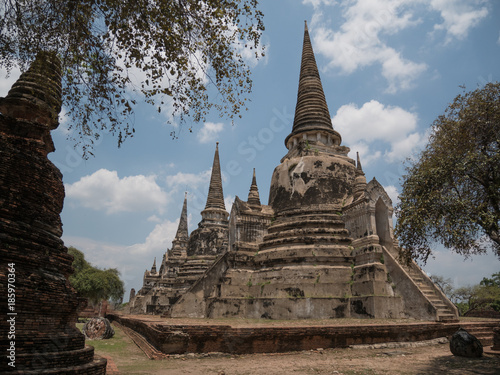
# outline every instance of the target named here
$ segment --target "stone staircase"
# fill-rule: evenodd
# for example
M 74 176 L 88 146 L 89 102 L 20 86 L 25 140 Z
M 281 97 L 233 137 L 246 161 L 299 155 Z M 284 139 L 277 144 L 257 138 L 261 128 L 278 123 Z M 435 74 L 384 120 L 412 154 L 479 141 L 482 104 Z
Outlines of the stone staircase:
M 460 325 L 461 328 L 466 330 L 466 331 L 474 336 L 482 343 L 483 347 L 492 346 L 493 344 L 493 329 L 499 326 L 500 322 L 493 320 L 491 322 L 487 322 L 483 321 L 479 322 L 461 322 Z
M 437 321 L 448 322 L 457 321 L 457 317 L 453 310 L 448 306 L 444 303 L 443 298 L 436 289 L 438 287 L 429 283 L 426 277 L 424 277 L 423 271 L 415 264 L 411 264 L 410 267 L 404 267 L 408 274 L 413 280 L 417 285 L 421 291 L 437 310 Z
M 399 261 L 399 252 L 397 248 L 393 246 L 383 246 L 383 250 L 390 260 L 393 267 L 396 268 L 392 271 L 402 272 L 407 275 L 408 281 L 413 282 L 410 284 L 406 283 L 406 286 L 416 292 L 418 287 L 418 293 L 431 303 L 436 311 L 435 320 L 441 322 L 458 322 L 458 311 L 455 307 L 442 292 L 437 285 L 436 286 L 420 267 L 413 261 L 408 265 Z
M 154 360 L 162 359 L 169 357 L 157 349 L 152 344 L 148 342 L 146 338 L 134 330 L 124 326 L 120 324 L 116 321 L 114 321 L 113 324 L 120 328 L 146 355 L 149 359 Z

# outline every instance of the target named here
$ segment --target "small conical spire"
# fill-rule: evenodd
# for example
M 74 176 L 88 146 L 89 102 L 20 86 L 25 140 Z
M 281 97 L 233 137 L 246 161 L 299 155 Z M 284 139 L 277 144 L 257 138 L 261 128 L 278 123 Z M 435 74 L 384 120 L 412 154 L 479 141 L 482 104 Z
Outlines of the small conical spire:
M 253 170 L 253 176 L 251 185 L 248 197 L 248 201 L 247 201 L 250 206 L 259 207 L 261 206 L 257 183 L 256 182 L 256 178 L 255 167 Z
M 354 201 L 361 197 L 365 195 L 364 194 L 366 187 L 366 178 L 361 165 L 359 154 L 359 152 L 356 153 L 357 159 L 355 184 L 353 193 L 354 197 Z
M 156 256 L 154 259 L 153 265 L 151 269 L 151 273 L 155 273 L 157 272 L 156 267 Z
M 185 192 L 185 196 L 183 206 L 177 231 L 175 238 L 176 241 L 182 240 L 187 241 L 189 236 L 188 237 L 188 232 L 187 211 L 187 192 Z
M 363 173 L 362 166 L 360 161 L 359 152 L 356 152 L 357 160 L 357 170 L 362 173 Z
M 218 147 L 218 143 L 217 141 L 213 164 L 210 183 L 205 209 L 212 208 L 216 208 L 220 209 L 225 210 L 225 206 L 223 192 L 220 165 Z
M 326 101 L 310 38 L 306 21 L 305 25 L 299 83 L 296 108 L 292 132 L 285 141 L 285 145 L 290 137 L 304 131 L 317 130 L 325 130 L 330 133 L 334 133 L 330 115 Z

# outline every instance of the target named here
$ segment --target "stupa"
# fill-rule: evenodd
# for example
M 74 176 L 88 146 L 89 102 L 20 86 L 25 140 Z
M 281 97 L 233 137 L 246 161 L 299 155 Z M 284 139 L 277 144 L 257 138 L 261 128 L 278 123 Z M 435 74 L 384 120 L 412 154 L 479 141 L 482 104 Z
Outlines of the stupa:
M 175 317 L 201 317 L 210 318 L 233 317 L 280 319 L 315 319 L 348 317 L 363 318 L 411 318 L 431 320 L 452 320 L 457 318 L 457 309 L 415 263 L 408 265 L 398 262 L 399 247 L 392 230 L 392 202 L 382 185 L 375 179 L 367 183 L 359 157 L 355 161 L 348 156 L 350 149 L 342 144 L 341 135 L 333 128 L 306 24 L 304 34 L 297 101 L 293 126 L 284 143 L 288 151 L 274 171 L 271 182 L 268 205 L 261 204 L 254 170 L 247 202 L 235 197 L 228 223 L 222 206 L 216 206 L 217 212 L 212 219 L 214 226 L 205 228 L 204 237 L 211 230 L 227 235 L 227 245 L 221 240 L 215 252 L 218 256 L 186 290 L 177 295 L 174 302 L 163 308 L 163 315 Z M 190 254 L 204 254 L 206 246 L 195 230 L 189 239 Z M 201 222 L 207 221 L 207 208 Z M 167 266 L 169 254 L 173 254 L 173 249 L 166 254 Z M 208 191 L 213 191 L 213 180 Z M 222 195 L 217 200 L 223 202 Z
M 94 356 L 94 348 L 85 345 L 85 337 L 76 327 L 77 309 L 85 301 L 79 298 L 67 279 L 72 272 L 72 256 L 68 254 L 61 237 L 62 233 L 61 213 L 64 199 L 64 188 L 60 171 L 48 160 L 47 155 L 55 149 L 49 132 L 59 126 L 58 117 L 61 107 L 61 64 L 55 53 L 41 51 L 28 70 L 22 74 L 5 98 L 0 98 L 0 257 L 2 264 L 0 283 L 4 298 L 0 307 L 3 318 L 0 324 L 3 333 L 0 339 L 0 348 L 3 356 L 0 368 L 0 373 L 47 374 L 105 374 L 106 359 Z
M 172 248 L 164 253 L 160 268 L 157 271 L 155 258 L 152 268 L 144 272 L 143 286 L 129 302 L 129 311 L 133 313 L 153 313 L 157 314 L 168 312 L 170 308 L 196 281 L 200 279 L 217 258 L 226 252 L 228 244 L 228 218 L 229 214 L 226 210 L 224 201 L 218 147 L 217 143 L 214 157 L 210 182 L 205 209 L 201 213 L 202 219 L 198 225 L 198 228 L 188 235 L 187 211 L 187 193 L 185 196 L 178 227 L 175 238 L 172 242 Z

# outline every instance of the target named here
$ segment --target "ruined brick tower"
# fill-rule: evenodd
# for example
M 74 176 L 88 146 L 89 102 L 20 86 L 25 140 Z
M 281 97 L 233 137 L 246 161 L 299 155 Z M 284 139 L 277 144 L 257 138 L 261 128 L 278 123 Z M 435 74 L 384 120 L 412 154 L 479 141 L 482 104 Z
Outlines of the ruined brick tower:
M 254 170 L 247 202 L 236 197 L 229 217 L 228 246 L 223 254 L 165 311 L 165 315 L 175 317 L 235 317 L 281 319 L 311 318 L 316 319 L 349 317 L 362 318 L 413 318 L 431 320 L 447 320 L 457 318 L 457 310 L 416 264 L 402 265 L 397 261 L 398 243 L 392 232 L 392 202 L 382 186 L 374 179 L 367 183 L 359 158 L 355 161 L 348 156 L 349 148 L 342 145 L 341 135 L 333 128 L 306 24 L 304 34 L 296 110 L 291 132 L 284 141 L 288 151 L 274 171 L 271 182 L 268 205 L 261 204 Z M 189 242 L 193 249 L 205 246 L 192 235 Z
M 76 328 L 77 308 L 82 301 L 77 298 L 75 290 L 69 284 L 68 277 L 72 272 L 72 258 L 61 240 L 62 226 L 60 215 L 63 206 L 64 192 L 61 173 L 47 158 L 47 154 L 55 150 L 49 132 L 58 127 L 58 117 L 61 107 L 61 68 L 57 55 L 50 53 L 39 53 L 35 61 L 27 72 L 23 73 L 5 98 L 0 98 L 0 254 L 1 263 L 0 278 L 3 299 L 0 306 L 2 334 L 0 341 L 0 349 L 2 353 L 1 372 L 10 371 L 25 373 L 76 374 L 105 374 L 106 360 L 101 358 L 95 359 L 93 347 L 85 347 L 84 335 Z M 14 368 L 4 357 L 14 351 Z M 14 296 L 7 301 L 7 289 L 11 284 Z M 9 318 L 14 324 L 6 323 Z M 8 331 L 15 335 L 5 335 Z

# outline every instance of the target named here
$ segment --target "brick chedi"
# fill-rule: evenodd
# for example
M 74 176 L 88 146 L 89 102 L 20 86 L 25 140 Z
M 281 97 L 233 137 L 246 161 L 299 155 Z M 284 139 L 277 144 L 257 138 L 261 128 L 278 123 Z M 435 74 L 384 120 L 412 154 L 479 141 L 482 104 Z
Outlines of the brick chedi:
M 226 252 L 228 245 L 228 213 L 225 208 L 218 147 L 217 143 L 214 157 L 211 176 L 205 209 L 201 213 L 202 219 L 195 230 L 189 236 L 187 218 L 187 195 L 185 196 L 178 227 L 175 238 L 172 242 L 172 248 L 166 251 L 163 257 L 161 265 L 157 272 L 155 262 L 152 269 L 144 272 L 143 286 L 129 303 L 129 310 L 133 313 L 168 313 L 172 305 L 200 278 L 219 256 Z
M 101 358 L 94 359 L 93 347 L 85 347 L 84 335 L 76 328 L 77 308 L 82 303 L 69 283 L 68 277 L 72 272 L 72 258 L 61 240 L 62 226 L 60 215 L 63 206 L 64 192 L 61 173 L 46 157 L 54 148 L 49 131 L 58 127 L 58 117 L 61 107 L 61 72 L 60 63 L 55 53 L 40 53 L 27 72 L 23 73 L 5 98 L 0 98 L 0 256 L 1 261 L 0 282 L 3 297 L 7 295 L 7 288 L 11 286 L 9 304 L 4 297 L 0 306 L 2 333 L 0 340 L 0 349 L 2 353 L 1 372 L 59 374 L 105 374 L 106 360 Z M 6 358 L 6 354 L 13 354 L 12 358 Z
M 293 126 L 285 141 L 287 152 L 273 172 L 267 206 L 261 203 L 254 171 L 247 202 L 236 196 L 229 216 L 227 248 L 217 251 L 218 257 L 185 291 L 177 295 L 175 303 L 165 310 L 165 315 L 175 317 L 235 317 L 281 319 L 312 318 L 316 319 L 349 317 L 362 318 L 413 318 L 431 320 L 454 320 L 457 316 L 457 310 L 416 264 L 404 265 L 398 262 L 398 243 L 392 231 L 392 203 L 384 188 L 374 179 L 367 183 L 359 156 L 354 160 L 348 156 L 349 148 L 343 145 L 341 135 L 333 128 L 306 24 L 304 32 L 296 108 Z M 226 228 L 225 213 L 222 209 L 223 195 L 218 195 L 202 213 L 203 220 L 198 229 L 190 235 L 188 254 L 210 254 L 209 246 L 198 238 L 196 232 L 202 230 L 205 238 L 218 238 L 219 228 Z

